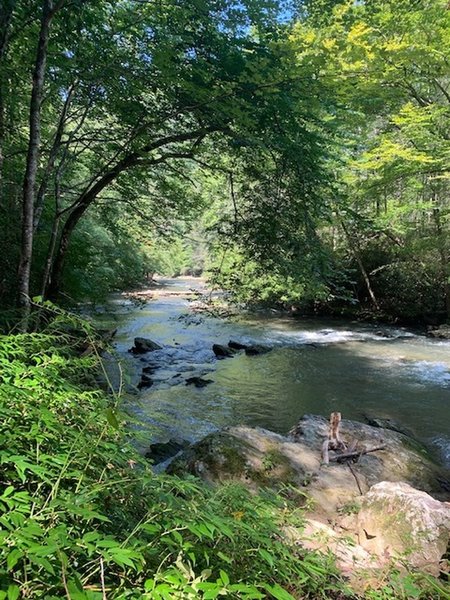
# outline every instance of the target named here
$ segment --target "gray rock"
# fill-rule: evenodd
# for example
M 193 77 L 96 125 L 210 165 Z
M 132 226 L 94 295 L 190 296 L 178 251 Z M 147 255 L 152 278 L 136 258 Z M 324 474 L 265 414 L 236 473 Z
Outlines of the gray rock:
M 145 456 L 152 461 L 154 465 L 159 464 L 165 461 L 174 456 L 190 444 L 184 440 L 171 439 L 166 442 L 160 442 L 151 444 L 148 451 L 146 452 Z
M 440 325 L 438 328 L 432 329 L 428 332 L 428 335 L 433 338 L 450 340 L 450 325 L 447 325 L 443 324 L 445 325 Z
M 141 375 L 141 379 L 138 385 L 138 389 L 148 388 L 152 386 L 154 382 L 153 379 L 144 373 Z
M 424 492 L 415 489 L 405 483 L 397 482 L 380 482 L 372 487 L 362 500 L 357 517 L 359 544 L 370 553 L 384 558 L 386 563 L 392 558 L 405 559 L 410 566 L 438 576 L 440 571 L 440 561 L 445 554 L 450 540 L 450 504 L 440 502 Z
M 136 337 L 134 340 L 134 346 L 130 350 L 131 353 L 136 354 L 143 354 L 149 352 L 151 352 L 162 349 L 162 346 L 152 340 L 140 337 Z
M 202 388 L 208 385 L 214 381 L 210 379 L 202 379 L 204 378 L 197 376 L 193 376 L 195 377 L 190 377 L 185 380 L 187 386 L 188 385 L 193 385 L 198 388 Z
M 231 349 L 226 346 L 218 344 L 214 344 L 212 348 L 213 351 L 216 356 L 220 359 L 226 358 L 235 356 L 234 355 L 234 353 Z
M 248 346 L 245 350 L 245 354 L 251 356 L 263 354 L 270 352 L 273 348 L 264 345 L 256 344 L 254 345 Z
M 228 342 L 228 346 L 232 349 L 237 350 L 244 350 L 249 347 L 248 346 L 248 345 L 238 342 L 231 340 Z
M 376 447 L 382 445 L 386 445 L 386 449 L 381 451 L 361 456 L 354 470 L 366 480 L 369 487 L 381 481 L 401 481 L 406 482 L 417 488 L 440 497 L 446 498 L 445 490 L 442 481 L 448 481 L 449 473 L 437 464 L 426 448 L 418 441 L 411 437 L 397 431 L 381 427 L 374 427 L 360 422 L 343 420 L 340 429 L 342 439 L 349 444 L 354 439 L 357 443 L 357 449 Z M 320 453 L 322 444 L 328 433 L 328 420 L 324 417 L 313 415 L 305 415 L 289 433 L 289 438 L 316 450 Z
M 230 427 L 212 434 L 190 447 L 172 462 L 167 472 L 179 475 L 191 473 L 211 483 L 237 481 L 253 491 L 261 487 L 290 490 L 309 511 L 304 529 L 290 528 L 282 532 L 283 536 L 305 547 L 335 552 L 340 570 L 354 582 L 361 581 L 361 572 L 371 570 L 375 581 L 391 559 L 399 558 L 398 568 L 404 563 L 436 574 L 448 540 L 450 504 L 431 497 L 429 491 L 445 500 L 450 497 L 443 494 L 439 479 L 448 476 L 428 455 L 425 449 L 416 441 L 399 432 L 346 420 L 341 422 L 341 437 L 346 443 L 356 439 L 359 451 L 381 445 L 387 446 L 383 450 L 361 456 L 351 464 L 322 464 L 321 455 L 322 444 L 328 435 L 328 420 L 319 416 L 307 415 L 300 420 L 287 437 L 260 428 Z M 414 490 L 410 484 L 418 487 L 425 491 Z

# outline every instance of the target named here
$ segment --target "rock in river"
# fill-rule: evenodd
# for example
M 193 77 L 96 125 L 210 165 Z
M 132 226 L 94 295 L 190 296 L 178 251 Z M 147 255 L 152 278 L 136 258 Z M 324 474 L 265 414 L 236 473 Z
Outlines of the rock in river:
M 154 465 L 156 465 L 169 459 L 176 455 L 179 452 L 184 449 L 189 445 L 187 441 L 181 440 L 171 439 L 166 442 L 160 442 L 151 444 L 145 456 L 152 461 Z
M 428 331 L 429 336 L 434 338 L 450 340 L 450 325 L 442 325 L 440 326 L 432 329 Z
M 130 350 L 131 353 L 136 354 L 142 354 L 153 351 L 162 349 L 162 346 L 152 340 L 140 337 L 136 337 L 134 340 L 134 346 Z
M 153 379 L 144 373 L 141 375 L 141 379 L 138 385 L 138 389 L 148 388 L 152 386 L 154 382 Z
M 256 344 L 255 345 L 247 346 L 249 347 L 245 348 L 245 353 L 250 356 L 258 355 L 263 354 L 270 352 L 273 348 L 264 345 Z
M 221 359 L 224 358 L 233 357 L 234 353 L 231 349 L 226 346 L 218 344 L 214 344 L 212 348 L 213 351 L 216 356 L 216 357 Z
M 208 436 L 182 453 L 169 467 L 169 472 L 177 474 L 191 473 L 211 482 L 238 481 L 253 491 L 260 487 L 283 488 L 288 484 L 310 508 L 305 521 L 305 529 L 291 528 L 283 534 L 303 547 L 335 551 L 337 562 L 342 571 L 360 581 L 357 570 L 373 569 L 375 581 L 379 568 L 383 569 L 390 561 L 399 559 L 399 569 L 405 564 L 437 574 L 449 540 L 450 520 L 450 503 L 439 501 L 450 499 L 440 484 L 449 475 L 436 464 L 419 442 L 399 432 L 346 420 L 342 421 L 340 433 L 342 440 L 358 449 L 355 461 L 342 464 L 332 459 L 328 465 L 321 462 L 322 443 L 328 438 L 328 420 L 319 416 L 305 415 L 286 437 L 263 429 L 243 426 L 230 427 Z M 375 452 L 361 453 L 374 448 L 383 448 Z
M 213 380 L 209 379 L 202 379 L 204 378 L 197 376 L 193 376 L 195 377 L 190 377 L 185 380 L 186 381 L 186 385 L 193 385 L 198 388 L 202 388 L 213 382 Z
M 231 340 L 228 343 L 229 348 L 236 350 L 244 350 L 249 347 L 248 346 L 248 345 L 238 342 Z

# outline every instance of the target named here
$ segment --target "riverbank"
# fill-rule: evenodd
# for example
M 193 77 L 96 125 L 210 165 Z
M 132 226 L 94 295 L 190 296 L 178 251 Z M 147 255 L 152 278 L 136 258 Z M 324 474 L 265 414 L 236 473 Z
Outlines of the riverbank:
M 92 345 L 92 329 L 72 318 L 68 329 L 60 319 L 44 333 L 3 337 L 0 341 L 1 381 L 0 385 L 1 431 L 2 490 L 0 504 L 2 528 L 0 593 L 2 598 L 67 598 L 84 600 L 125 597 L 154 599 L 231 597 L 288 599 L 355 598 L 329 558 L 307 550 L 279 534 L 287 527 L 301 528 L 304 521 L 304 509 L 291 495 L 263 490 L 257 495 L 249 494 L 242 486 L 233 484 L 214 489 L 202 483 L 163 475 L 155 476 L 148 465 L 126 441 L 126 421 L 117 409 L 117 397 L 100 392 L 95 386 L 98 369 L 102 368 L 97 351 L 83 358 L 73 351 L 75 325 Z M 439 582 L 413 574 L 404 584 L 415 588 L 417 598 L 447 598 Z M 388 578 L 383 588 L 364 597 L 382 599 L 407 596 L 397 579 L 390 584 Z

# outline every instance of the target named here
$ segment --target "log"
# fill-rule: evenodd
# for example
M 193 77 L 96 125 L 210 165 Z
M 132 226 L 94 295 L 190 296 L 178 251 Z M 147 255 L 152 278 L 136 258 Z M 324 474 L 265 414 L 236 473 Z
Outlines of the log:
M 387 445 L 382 445 L 376 447 L 352 452 L 348 452 L 342 453 L 330 458 L 330 461 L 336 462 L 340 462 L 347 459 L 356 458 L 369 453 L 385 449 Z

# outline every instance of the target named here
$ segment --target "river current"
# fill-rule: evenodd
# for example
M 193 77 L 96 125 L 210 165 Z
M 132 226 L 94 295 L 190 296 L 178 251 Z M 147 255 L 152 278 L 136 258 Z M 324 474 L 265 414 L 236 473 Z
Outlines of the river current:
M 174 438 L 196 441 L 208 433 L 224 426 L 238 424 L 260 426 L 285 434 L 305 412 L 327 416 L 333 411 L 341 411 L 343 418 L 363 420 L 367 417 L 390 418 L 400 423 L 414 435 L 435 450 L 443 462 L 450 466 L 450 342 L 435 340 L 401 328 L 369 325 L 348 321 L 297 318 L 273 312 L 241 315 L 232 319 L 221 319 L 193 312 L 187 293 L 193 288 L 203 287 L 201 281 L 188 278 L 161 281 L 162 286 L 147 304 L 139 306 L 122 296 L 112 297 L 101 320 L 118 328 L 115 345 L 128 373 L 124 406 L 133 419 L 132 429 L 138 443 L 143 449 L 153 442 Z M 212 351 L 212 343 L 227 344 L 229 340 L 269 345 L 274 349 L 267 354 L 248 356 L 241 352 L 232 358 L 217 360 Z M 136 336 L 148 337 L 163 346 L 162 350 L 139 356 L 128 353 Z M 152 366 L 153 387 L 140 390 L 136 388 L 144 366 Z M 202 389 L 186 384 L 186 379 L 195 375 L 214 381 Z

